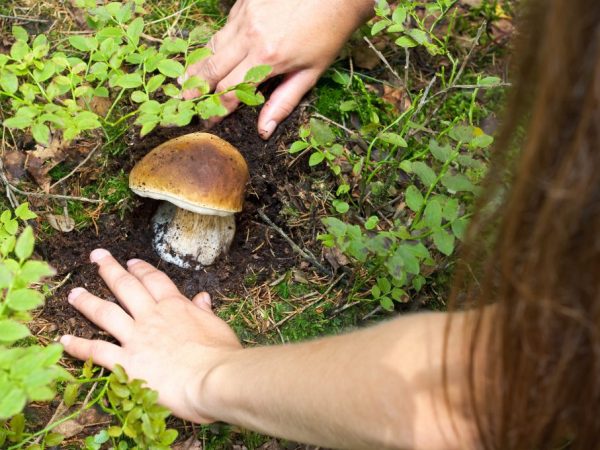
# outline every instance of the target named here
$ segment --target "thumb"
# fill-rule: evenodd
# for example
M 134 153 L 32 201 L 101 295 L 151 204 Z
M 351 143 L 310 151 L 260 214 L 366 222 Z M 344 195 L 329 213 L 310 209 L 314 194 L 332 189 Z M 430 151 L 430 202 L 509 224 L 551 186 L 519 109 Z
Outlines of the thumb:
M 315 84 L 320 74 L 314 70 L 301 70 L 287 75 L 279 86 L 274 90 L 269 99 L 262 108 L 258 121 L 258 130 L 260 137 L 266 140 L 270 138 L 276 128 L 285 118 L 289 116 L 304 96 Z
M 212 313 L 212 305 L 211 298 L 209 294 L 205 292 L 200 292 L 192 299 L 192 303 L 197 307 L 207 312 Z

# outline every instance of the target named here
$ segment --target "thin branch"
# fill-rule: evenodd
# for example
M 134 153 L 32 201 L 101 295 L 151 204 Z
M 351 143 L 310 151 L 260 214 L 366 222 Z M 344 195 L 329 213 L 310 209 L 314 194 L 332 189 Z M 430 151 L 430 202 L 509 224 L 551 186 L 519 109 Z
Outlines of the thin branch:
M 281 228 L 274 224 L 268 216 L 263 211 L 259 209 L 258 213 L 264 222 L 277 232 L 282 237 L 289 243 L 293 250 L 301 256 L 326 275 L 331 276 L 332 272 L 320 263 L 314 255 L 308 250 L 304 250 L 297 245 Z
M 404 85 L 404 81 L 399 75 L 392 67 L 384 56 L 373 44 L 366 35 L 363 38 L 367 43 L 371 49 L 379 58 L 385 65 L 388 69 L 400 83 Z
M 14 20 L 17 21 L 35 22 L 40 23 L 47 23 L 50 21 L 49 20 L 20 16 L 16 16 L 6 15 L 0 14 L 0 19 Z
M 73 170 L 63 177 L 51 185 L 49 189 L 52 190 L 52 189 L 66 180 L 76 173 L 81 167 L 87 163 L 96 151 L 97 149 L 101 147 L 101 143 L 98 143 L 88 154 Z

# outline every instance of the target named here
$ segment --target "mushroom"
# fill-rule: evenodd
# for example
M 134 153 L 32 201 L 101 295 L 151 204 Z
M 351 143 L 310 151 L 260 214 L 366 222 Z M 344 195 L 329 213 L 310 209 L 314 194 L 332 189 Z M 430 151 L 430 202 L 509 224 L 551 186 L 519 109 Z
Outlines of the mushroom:
M 198 263 L 203 266 L 212 265 L 219 255 L 228 251 L 235 233 L 234 213 L 242 210 L 246 184 L 249 178 L 248 168 L 245 160 L 235 147 L 218 137 L 207 133 L 192 133 L 168 141 L 155 148 L 136 164 L 130 173 L 129 186 L 137 195 L 165 201 L 159 207 L 153 218 L 154 248 L 163 260 L 185 268 L 199 268 Z

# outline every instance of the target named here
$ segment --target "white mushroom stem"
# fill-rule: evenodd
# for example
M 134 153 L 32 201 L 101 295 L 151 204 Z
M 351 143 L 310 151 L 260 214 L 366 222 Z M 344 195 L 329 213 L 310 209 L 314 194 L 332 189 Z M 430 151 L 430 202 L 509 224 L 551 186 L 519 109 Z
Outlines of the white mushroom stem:
M 218 256 L 228 251 L 235 233 L 235 220 L 233 214 L 227 216 L 205 215 L 194 213 L 177 207 L 168 203 L 162 203 L 153 219 L 153 225 L 155 234 L 154 241 L 154 247 L 163 260 L 177 265 L 183 268 L 198 268 L 198 263 L 203 266 L 208 266 L 214 263 Z

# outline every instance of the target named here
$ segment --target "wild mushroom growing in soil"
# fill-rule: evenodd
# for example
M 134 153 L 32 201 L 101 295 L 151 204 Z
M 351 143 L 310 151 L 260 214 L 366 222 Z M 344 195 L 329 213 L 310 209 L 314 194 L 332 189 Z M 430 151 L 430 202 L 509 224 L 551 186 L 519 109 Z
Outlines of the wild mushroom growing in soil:
M 154 248 L 163 260 L 185 268 L 196 268 L 213 264 L 219 255 L 228 251 L 235 233 L 234 213 L 242 211 L 246 184 L 249 178 L 248 168 L 245 160 L 235 147 L 218 137 L 207 133 L 192 133 L 168 141 L 155 148 L 139 161 L 130 173 L 129 186 L 138 195 L 164 201 L 159 207 L 153 219 Z

